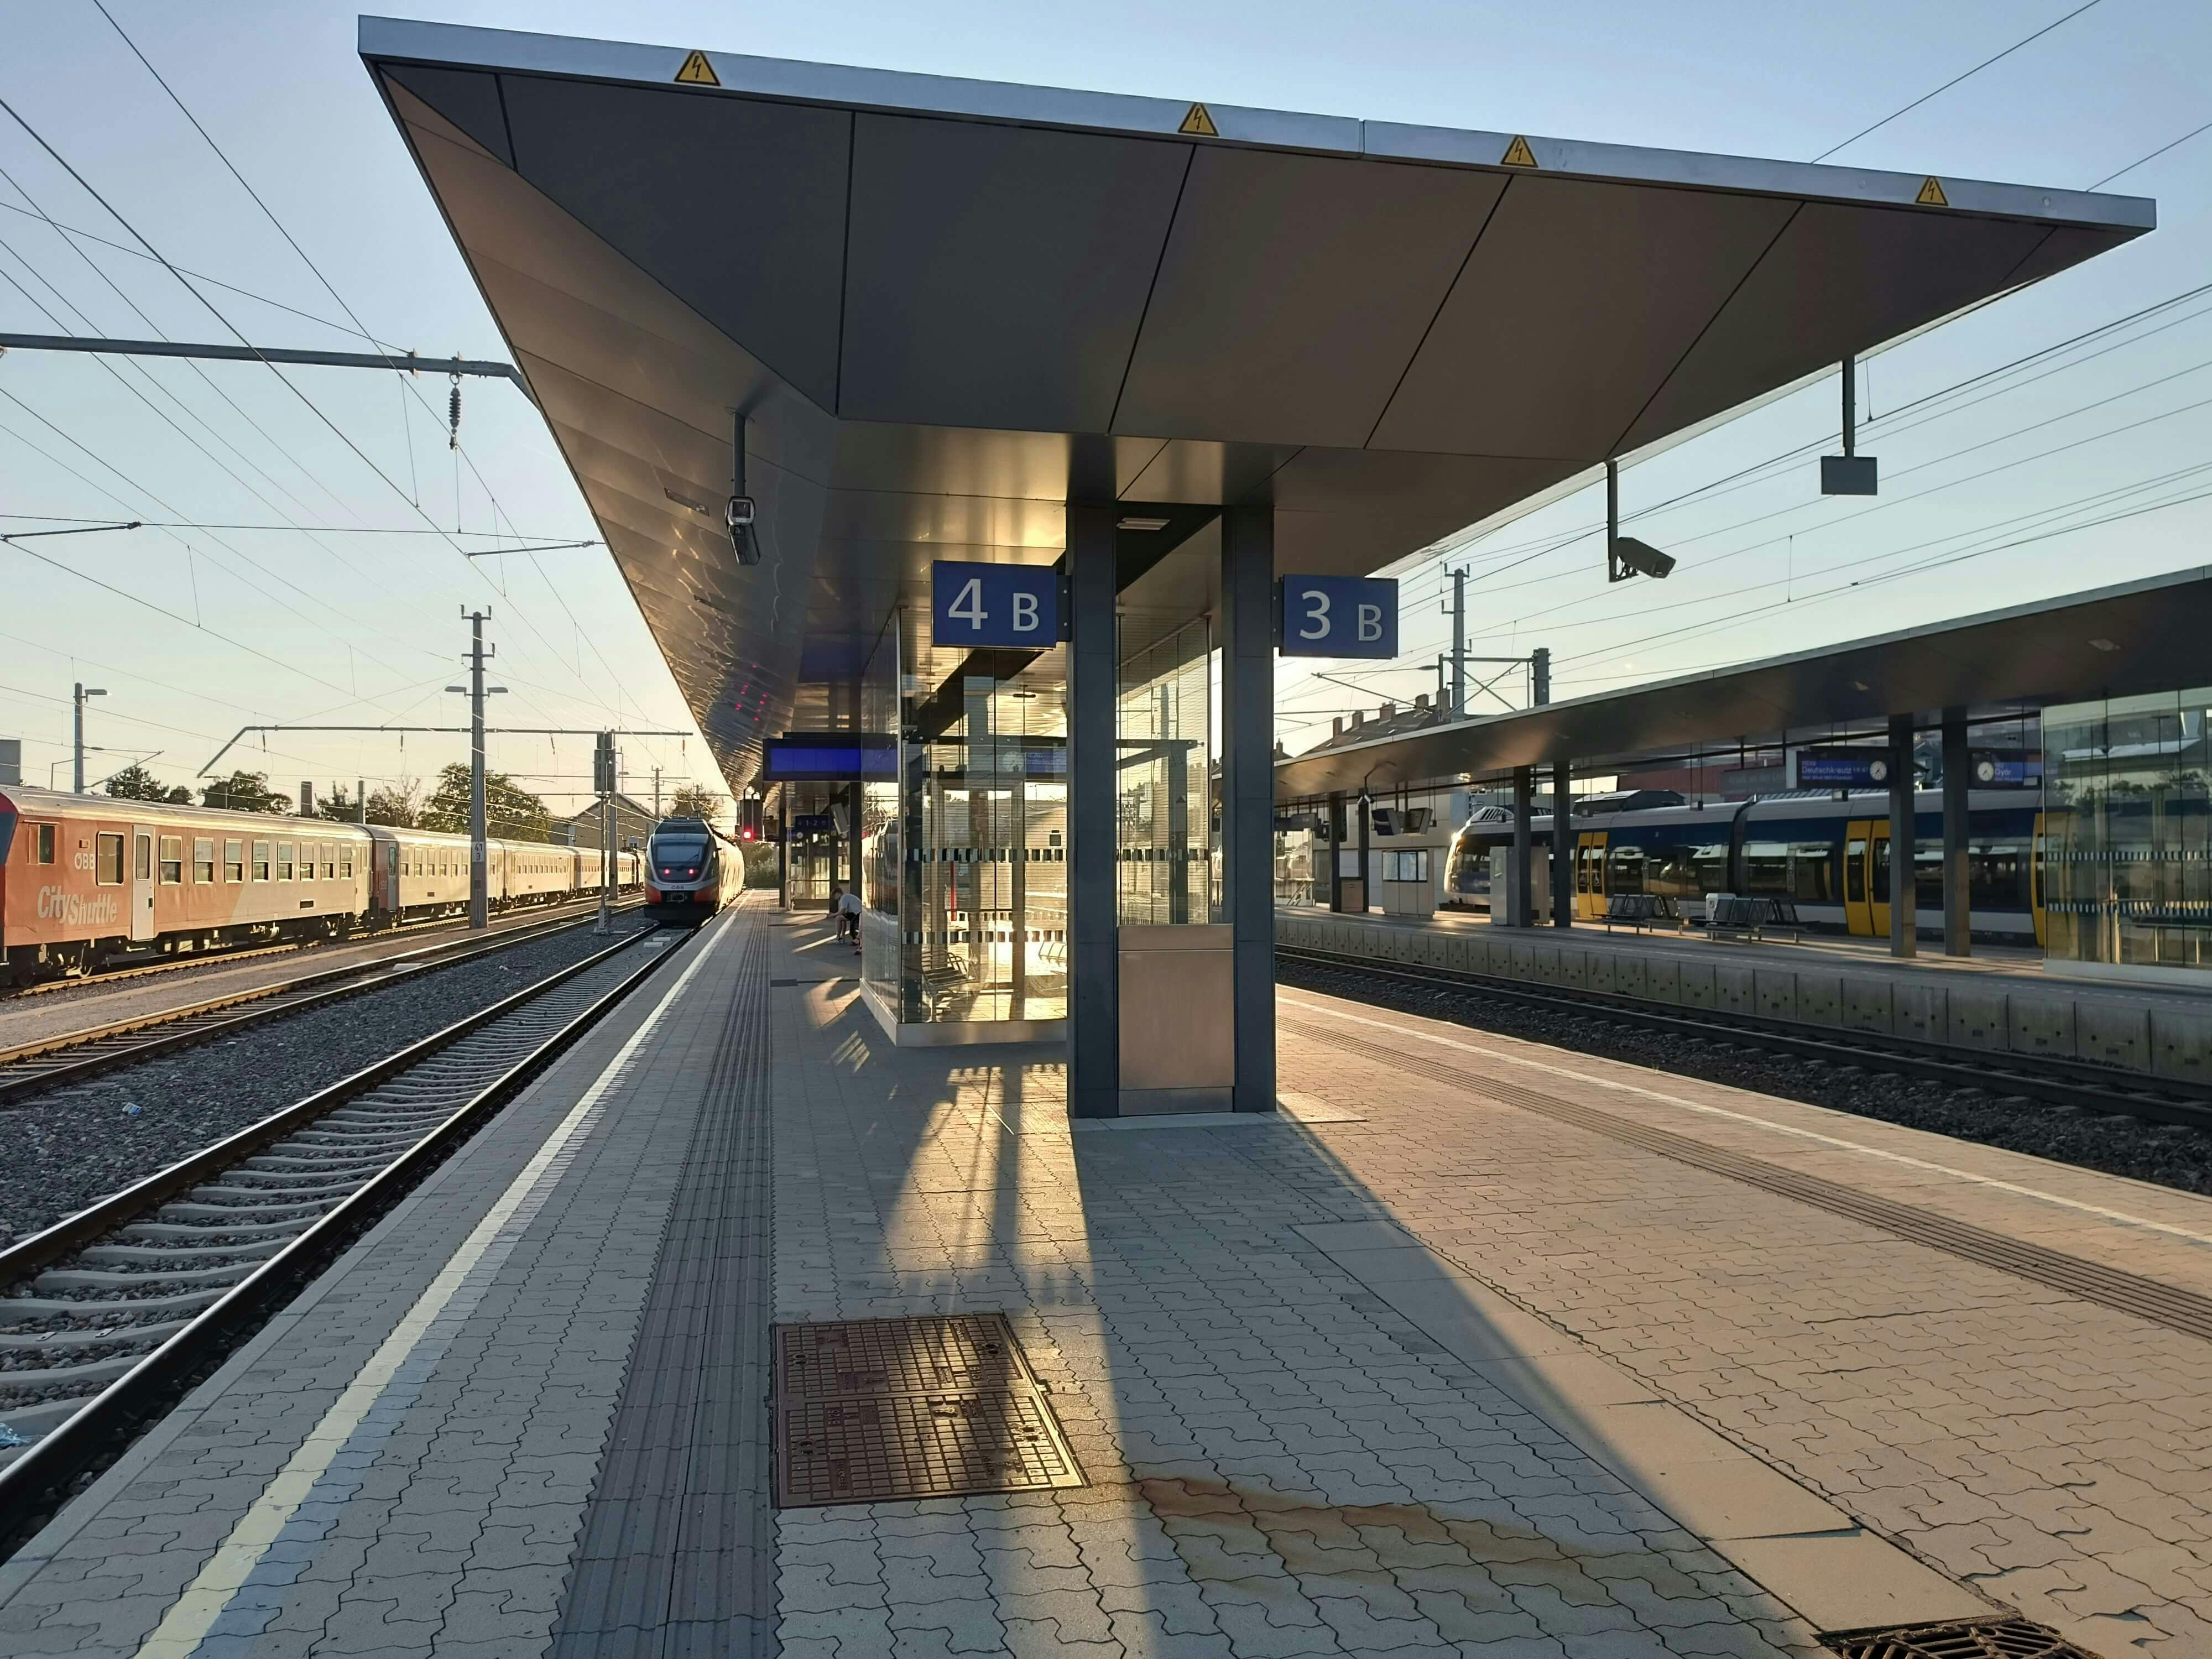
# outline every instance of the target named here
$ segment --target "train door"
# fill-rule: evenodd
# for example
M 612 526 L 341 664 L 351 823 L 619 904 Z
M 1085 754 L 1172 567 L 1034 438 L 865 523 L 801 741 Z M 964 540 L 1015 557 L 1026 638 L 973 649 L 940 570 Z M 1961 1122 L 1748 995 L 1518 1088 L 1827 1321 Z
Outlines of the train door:
M 1857 936 L 1873 936 L 1876 931 L 1871 901 L 1872 844 L 1877 827 L 1886 834 L 1887 821 L 1852 820 L 1846 824 L 1844 866 L 1844 897 L 1849 933 Z
M 1891 885 L 1897 863 L 1893 854 L 1890 821 L 1885 819 L 1869 821 L 1868 889 L 1872 935 L 1887 938 L 1891 927 Z
M 150 828 L 134 828 L 131 911 L 129 937 L 134 942 L 150 941 L 156 937 L 155 862 L 155 836 Z
M 1575 914 L 1577 920 L 1602 921 L 1606 911 L 1604 867 L 1608 836 L 1604 831 L 1587 831 L 1578 834 L 1574 867 Z

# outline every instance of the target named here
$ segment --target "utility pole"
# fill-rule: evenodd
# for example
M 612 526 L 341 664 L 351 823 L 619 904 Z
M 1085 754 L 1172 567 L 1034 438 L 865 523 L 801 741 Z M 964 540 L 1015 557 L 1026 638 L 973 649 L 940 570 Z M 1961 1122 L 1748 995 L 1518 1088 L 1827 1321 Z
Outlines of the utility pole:
M 611 933 L 611 893 L 613 866 L 612 799 L 617 781 L 617 760 L 612 732 L 601 732 L 598 736 L 594 756 L 594 786 L 599 796 L 602 864 L 599 913 L 594 933 L 603 935 Z
M 356 788 L 356 821 L 362 825 L 367 825 L 365 779 L 357 779 Z
M 470 926 L 473 931 L 487 928 L 489 919 L 489 878 L 485 751 L 484 698 L 489 693 L 504 692 L 505 687 L 486 687 L 483 670 L 488 659 L 495 654 L 496 647 L 486 647 L 483 629 L 490 611 L 471 612 L 463 606 L 462 614 L 471 624 L 471 646 L 467 656 L 471 678 L 467 687 L 448 686 L 447 692 L 467 694 L 471 698 Z
M 73 750 L 73 793 L 82 794 L 85 789 L 84 707 L 87 698 L 108 695 L 104 689 L 88 688 L 80 682 L 74 684 L 73 698 L 74 720 Z
M 1451 713 L 1454 719 L 1464 719 L 1467 714 L 1465 632 L 1465 596 L 1466 570 L 1458 569 L 1452 572 L 1452 684 Z
M 662 769 L 657 766 L 653 769 L 654 817 L 657 823 L 661 817 L 662 787 L 661 782 Z

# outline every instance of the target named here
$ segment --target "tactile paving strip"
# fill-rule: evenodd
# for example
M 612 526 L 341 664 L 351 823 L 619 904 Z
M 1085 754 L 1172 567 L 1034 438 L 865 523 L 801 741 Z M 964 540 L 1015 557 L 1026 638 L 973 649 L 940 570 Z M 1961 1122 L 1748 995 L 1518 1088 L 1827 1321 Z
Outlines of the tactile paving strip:
M 776 1331 L 777 1502 L 781 1507 L 830 1505 L 1083 1486 L 1085 1479 L 1001 1314 L 973 1315 L 780 1326 Z

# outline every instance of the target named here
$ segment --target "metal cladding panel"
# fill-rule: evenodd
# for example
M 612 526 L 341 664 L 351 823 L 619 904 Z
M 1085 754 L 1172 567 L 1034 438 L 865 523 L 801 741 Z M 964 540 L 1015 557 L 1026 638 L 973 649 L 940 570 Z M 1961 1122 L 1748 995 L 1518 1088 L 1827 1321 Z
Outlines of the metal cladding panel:
M 489 73 L 416 65 L 402 65 L 387 71 L 392 77 L 501 161 L 511 167 L 514 160 L 496 77 Z
M 1372 439 L 1377 447 L 1600 461 L 1613 453 L 1629 419 L 1665 381 L 1689 342 L 1711 320 L 1787 222 L 1794 204 L 1770 198 L 1641 188 L 1530 174 L 1513 178 Z
M 1364 446 L 1506 181 L 1497 174 L 1207 147 L 1196 151 L 1113 425 L 1117 432 L 1255 444 L 1312 444 L 1351 448 Z
M 1146 446 L 1128 459 L 1134 464 L 1125 468 L 1116 492 L 1123 500 L 1210 505 L 1262 499 L 1268 480 L 1300 452 L 1295 447 L 1226 444 L 1180 440 Z
M 501 76 L 517 173 L 824 409 L 834 407 L 852 117 L 847 111 L 811 109 L 696 94 L 687 88 L 642 88 Z
M 1191 152 L 1188 144 L 862 113 L 854 125 L 850 241 L 837 411 L 847 419 L 1071 432 L 1106 432 Z
M 1623 450 L 1653 441 L 1744 401 L 1747 386 L 1778 387 L 2001 290 L 2051 232 L 2047 225 L 1974 219 L 1935 209 L 1869 209 L 1815 202 L 1800 207 L 1772 246 L 1620 440 Z

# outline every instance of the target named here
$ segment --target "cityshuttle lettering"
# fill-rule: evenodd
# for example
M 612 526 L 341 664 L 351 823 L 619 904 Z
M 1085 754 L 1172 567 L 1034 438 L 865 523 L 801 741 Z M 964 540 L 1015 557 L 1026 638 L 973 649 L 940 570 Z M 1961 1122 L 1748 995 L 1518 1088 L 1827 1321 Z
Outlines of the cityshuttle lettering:
M 102 894 L 88 899 L 60 887 L 46 886 L 38 890 L 37 914 L 40 920 L 59 920 L 69 925 L 93 927 L 114 925 L 119 918 L 118 896 L 113 894 Z

